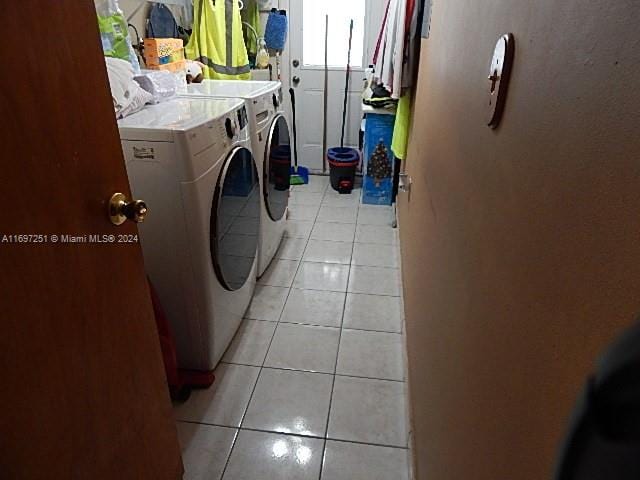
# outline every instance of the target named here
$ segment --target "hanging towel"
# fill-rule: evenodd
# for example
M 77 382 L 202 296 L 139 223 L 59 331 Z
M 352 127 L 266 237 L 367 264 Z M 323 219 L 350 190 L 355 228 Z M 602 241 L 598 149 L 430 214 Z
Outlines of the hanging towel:
M 396 20 L 393 41 L 393 73 L 391 86 L 392 98 L 400 98 L 402 94 L 402 76 L 405 58 L 404 56 L 405 36 L 407 5 L 407 0 L 398 0 L 398 11 L 396 16 Z
M 411 93 L 409 91 L 400 98 L 396 112 L 392 143 L 392 151 L 396 157 L 402 160 L 406 159 L 407 149 L 411 122 Z
M 265 29 L 265 41 L 268 49 L 283 52 L 286 43 L 288 31 L 288 20 L 286 15 L 286 11 L 273 8 L 268 17 Z
M 250 70 L 247 52 L 243 36 L 239 4 L 237 0 L 194 0 L 194 20 L 193 31 L 185 50 L 187 58 L 198 61 L 204 64 L 203 75 L 209 79 L 250 79 Z

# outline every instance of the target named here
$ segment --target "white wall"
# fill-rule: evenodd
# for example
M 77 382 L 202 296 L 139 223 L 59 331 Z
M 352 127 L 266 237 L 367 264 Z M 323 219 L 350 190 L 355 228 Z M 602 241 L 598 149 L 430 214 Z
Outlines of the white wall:
M 143 37 L 145 36 L 146 21 L 150 5 L 149 1 L 143 0 L 119 0 L 120 7 L 123 11 L 126 19 L 142 2 L 144 4 L 134 16 L 128 21 L 138 29 L 139 34 Z M 135 43 L 135 41 L 132 37 L 132 41 Z M 131 32 L 132 36 L 133 32 Z

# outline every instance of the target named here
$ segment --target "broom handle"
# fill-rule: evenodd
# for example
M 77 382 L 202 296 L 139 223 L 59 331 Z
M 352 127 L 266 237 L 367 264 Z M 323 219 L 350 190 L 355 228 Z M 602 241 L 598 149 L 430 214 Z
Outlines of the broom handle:
M 291 99 L 292 109 L 293 131 L 294 155 L 294 167 L 295 165 L 294 171 L 296 175 L 298 172 L 298 161 L 297 138 L 297 131 L 296 110 L 295 93 L 294 88 L 290 88 L 289 91 Z
M 341 143 L 341 147 L 344 147 L 345 126 L 346 120 L 346 113 L 348 97 L 348 93 L 350 70 L 350 60 L 352 44 L 353 25 L 354 23 L 352 18 L 350 22 L 350 27 L 348 49 L 348 57 L 346 71 L 345 90 L 344 94 L 343 109 L 342 122 Z
M 326 173 L 327 169 L 326 163 L 327 145 L 327 132 L 328 98 L 328 37 L 329 15 L 327 14 L 325 18 L 325 51 L 324 80 L 323 105 L 323 150 L 322 154 L 323 168 L 323 173 Z

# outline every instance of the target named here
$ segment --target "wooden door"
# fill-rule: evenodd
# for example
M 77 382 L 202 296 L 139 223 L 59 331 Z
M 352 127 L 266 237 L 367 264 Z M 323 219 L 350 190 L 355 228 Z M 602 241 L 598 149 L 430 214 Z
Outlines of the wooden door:
M 3 4 L 3 39 L 0 50 L 3 66 L 0 81 L 1 198 L 0 223 L 0 475 L 1 479 L 180 479 L 182 465 L 140 248 L 137 243 L 116 243 L 138 233 L 135 224 L 111 225 L 106 212 L 108 200 L 115 191 L 130 194 L 102 54 L 92 0 L 46 2 L 31 0 Z M 115 243 L 89 243 L 88 235 L 114 235 Z M 63 242 L 65 234 L 88 243 Z
M 345 84 L 350 19 L 354 19 L 354 30 L 352 42 L 351 69 L 345 130 L 345 146 L 357 147 L 362 116 L 361 97 L 365 67 L 371 62 L 378 34 L 382 23 L 386 5 L 384 0 L 358 0 L 346 2 L 335 0 L 320 2 L 314 0 L 290 1 L 290 34 L 289 45 L 291 85 L 296 89 L 299 163 L 316 172 L 322 172 L 323 166 L 322 137 L 324 77 L 324 50 L 325 14 L 329 13 L 329 26 L 328 57 L 329 61 L 327 138 L 329 147 L 340 145 L 343 104 Z

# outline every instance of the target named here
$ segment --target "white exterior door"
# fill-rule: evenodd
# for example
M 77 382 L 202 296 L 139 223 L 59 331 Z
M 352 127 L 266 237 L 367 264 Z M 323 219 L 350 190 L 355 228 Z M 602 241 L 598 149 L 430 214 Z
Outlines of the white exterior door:
M 313 173 L 323 172 L 323 118 L 325 15 L 329 15 L 328 63 L 329 67 L 328 90 L 327 147 L 340 146 L 343 104 L 346 78 L 346 69 L 350 19 L 354 20 L 351 60 L 351 71 L 348 94 L 345 134 L 345 146 L 357 147 L 362 116 L 361 95 L 365 68 L 371 63 L 386 6 L 386 0 L 297 0 L 289 2 L 290 28 L 290 47 L 289 68 L 290 80 L 296 95 L 299 164 L 310 168 Z

